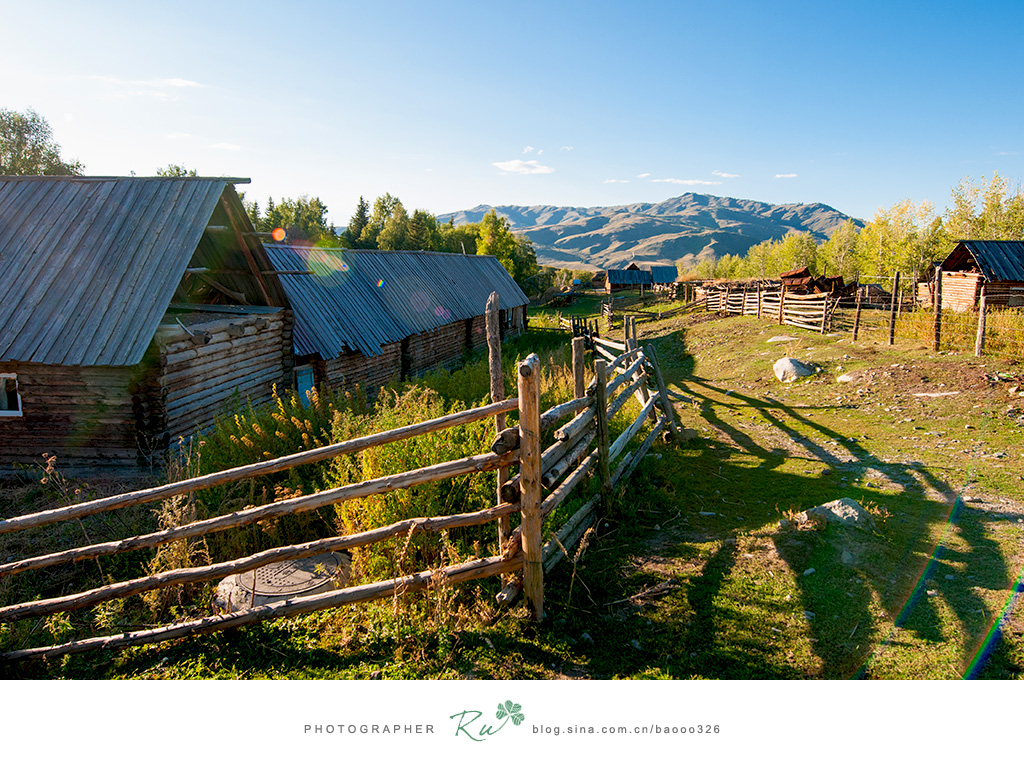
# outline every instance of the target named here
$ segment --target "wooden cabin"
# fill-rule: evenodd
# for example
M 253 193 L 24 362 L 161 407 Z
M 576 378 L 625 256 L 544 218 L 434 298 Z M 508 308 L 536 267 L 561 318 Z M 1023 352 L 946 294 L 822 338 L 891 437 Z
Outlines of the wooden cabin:
M 955 248 L 940 264 L 942 275 L 942 307 L 958 311 L 969 311 L 977 308 L 982 286 L 985 290 L 987 306 L 1015 307 L 1024 305 L 1024 241 L 1004 241 L 964 240 L 958 242 Z M 934 273 L 929 282 L 918 283 L 917 294 L 918 303 L 926 307 L 932 305 L 934 298 Z
M 371 395 L 391 380 L 411 377 L 433 368 L 458 366 L 468 352 L 486 346 L 485 304 L 492 291 L 498 293 L 503 338 L 517 334 L 526 328 L 527 297 L 495 257 L 414 251 L 346 250 L 269 244 L 265 246 L 295 314 L 294 338 L 296 387 L 300 392 L 322 384 L 348 391 L 359 385 Z
M 17 465 L 41 464 L 44 455 L 55 455 L 57 468 L 69 472 L 98 466 L 136 468 L 158 463 L 176 438 L 208 426 L 233 396 L 258 402 L 271 398 L 273 385 L 288 382 L 292 364 L 291 319 L 279 281 L 264 274 L 271 266 L 253 231 L 233 185 L 247 180 L 224 178 L 0 177 L 0 266 L 7 275 L 0 299 L 0 377 L 4 383 L 0 411 L 0 474 Z

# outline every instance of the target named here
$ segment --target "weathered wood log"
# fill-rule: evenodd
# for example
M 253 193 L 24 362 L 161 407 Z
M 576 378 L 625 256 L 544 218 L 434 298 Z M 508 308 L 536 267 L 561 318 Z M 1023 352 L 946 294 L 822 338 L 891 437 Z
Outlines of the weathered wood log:
M 387 526 L 344 536 L 334 537 L 272 549 L 253 555 L 207 566 L 174 570 L 103 586 L 88 591 L 61 597 L 22 603 L 0 608 L 0 622 L 10 622 L 30 617 L 80 609 L 114 599 L 137 595 L 151 590 L 189 583 L 215 580 L 278 562 L 315 556 L 325 552 L 346 550 L 376 543 L 391 538 L 408 536 L 414 533 L 435 533 L 447 530 L 484 524 L 517 511 L 518 507 L 512 504 L 500 504 L 494 507 L 476 512 L 446 516 L 410 518 Z
M 503 605 L 508 604 L 515 599 L 522 589 L 522 580 L 521 575 L 516 575 L 511 578 L 496 596 L 495 599 L 498 604 Z
M 592 407 L 586 409 L 560 428 L 554 431 L 554 438 L 559 441 L 568 440 L 577 436 L 580 431 L 584 430 L 592 424 L 595 418 L 595 409 Z
M 587 429 L 580 429 L 573 438 L 561 441 L 557 441 L 544 451 L 541 458 L 541 466 L 542 472 L 550 468 L 570 450 L 588 433 Z M 500 502 L 518 503 L 521 495 L 519 486 L 520 478 L 516 475 L 508 480 L 502 487 L 500 491 Z
M 610 437 L 608 425 L 609 417 L 608 413 L 607 380 L 607 368 L 603 361 L 598 361 L 594 363 L 597 380 L 595 409 L 597 413 L 596 419 L 598 447 L 597 451 L 601 490 L 601 500 L 602 508 L 606 513 L 610 507 L 612 494 L 611 489 L 610 447 L 609 445 Z
M 66 644 L 0 653 L 0 661 L 13 661 L 71 654 L 97 650 L 114 650 L 126 647 L 172 640 L 191 635 L 235 628 L 252 622 L 283 617 L 289 617 L 352 603 L 394 596 L 427 589 L 433 583 L 452 584 L 516 571 L 522 567 L 523 557 L 514 556 L 508 559 L 493 557 L 479 559 L 433 571 L 425 571 L 386 581 L 333 591 L 313 596 L 299 597 L 222 615 L 217 615 L 158 628 L 70 642 Z
M 578 399 L 584 397 L 586 385 L 585 376 L 585 338 L 581 337 L 577 337 L 572 340 L 572 367 L 574 383 L 574 398 Z
M 645 374 L 641 372 L 637 376 L 632 383 L 617 396 L 608 407 L 607 414 L 607 418 L 610 419 L 614 417 L 637 391 L 642 384 L 646 383 L 647 379 Z
M 544 469 L 541 482 L 544 488 L 550 488 L 562 478 L 586 453 L 597 434 L 596 430 L 591 430 L 562 458 L 549 467 Z
M 605 395 L 609 397 L 614 393 L 617 388 L 643 369 L 643 354 L 637 354 L 637 360 L 625 370 L 620 369 L 616 369 L 618 374 L 607 384 L 604 391 Z
M 585 532 L 592 526 L 596 519 L 595 507 L 600 499 L 599 494 L 589 500 L 576 511 L 556 534 L 557 542 L 554 538 L 545 544 L 544 551 L 544 565 L 545 573 L 549 573 L 563 557 L 568 557 L 562 549 L 570 550 L 577 545 Z
M 70 519 L 163 499 L 256 476 L 268 474 L 385 444 L 410 438 L 486 418 L 518 407 L 518 399 L 511 399 L 430 420 L 291 455 L 151 488 L 31 514 L 0 520 L 0 534 L 54 523 Z
M 643 425 L 660 395 L 661 394 L 655 393 L 649 399 L 640 413 L 627 429 L 623 431 L 611 446 L 609 452 L 609 458 L 613 461 L 621 454 L 625 447 Z
M 287 515 L 298 514 L 350 500 L 477 472 L 491 471 L 515 462 L 517 458 L 513 451 L 503 455 L 483 454 L 428 466 L 414 470 L 347 485 L 305 496 L 297 497 L 239 511 L 148 534 L 130 537 L 122 540 L 91 545 L 7 563 L 0 566 L 0 576 L 53 565 L 163 545 L 175 541 L 202 536 L 221 531 Z
M 673 407 L 658 363 L 654 346 L 650 345 L 645 349 L 651 364 L 661 400 L 661 405 L 668 420 L 668 425 L 676 441 L 681 441 L 681 430 L 676 421 Z
M 559 420 L 570 414 L 575 414 L 584 409 L 590 406 L 594 403 L 592 397 L 584 396 L 579 398 L 575 398 L 571 400 L 550 408 L 541 415 L 541 430 L 545 431 L 549 429 Z
M 982 284 L 979 297 L 978 316 L 978 322 L 975 347 L 975 356 L 980 357 L 983 355 L 985 343 L 986 319 L 987 314 L 986 293 L 986 285 Z
M 665 418 L 661 417 L 641 445 L 636 449 L 630 462 L 625 469 L 621 477 L 624 479 L 629 477 L 645 456 L 663 428 L 665 423 Z
M 593 342 L 598 344 L 604 347 L 621 353 L 627 350 L 625 344 L 598 337 L 592 338 Z
M 540 516 L 541 488 L 540 387 L 540 360 L 536 354 L 530 354 L 518 367 L 520 446 L 520 479 L 522 522 L 522 534 L 524 593 L 531 607 L 534 618 L 539 621 L 544 617 L 544 596 L 542 554 L 542 521 Z
M 490 450 L 495 454 L 503 454 L 518 449 L 520 445 L 519 432 L 519 427 L 506 428 L 497 435 L 491 445 Z
M 590 472 L 598 462 L 598 451 L 596 450 L 587 455 L 577 466 L 543 501 L 540 508 L 540 515 L 543 520 L 555 509 L 570 495 L 575 488 Z
M 602 346 L 596 345 L 593 348 L 595 352 L 607 358 L 609 361 L 614 361 L 618 356 Z

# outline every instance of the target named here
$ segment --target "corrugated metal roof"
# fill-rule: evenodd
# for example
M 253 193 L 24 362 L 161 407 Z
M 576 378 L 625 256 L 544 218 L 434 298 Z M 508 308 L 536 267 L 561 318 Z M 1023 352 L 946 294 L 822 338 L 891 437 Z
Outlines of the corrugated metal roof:
M 423 252 L 390 252 L 317 248 L 280 245 L 265 245 L 295 314 L 294 349 L 297 355 L 318 354 L 324 359 L 339 356 L 348 348 L 369 355 L 380 355 L 382 346 L 448 324 L 483 314 L 490 292 L 497 292 L 502 310 L 527 305 L 529 300 L 495 257 Z M 313 274 L 283 274 L 304 270 Z
M 653 280 L 652 275 L 650 271 L 637 269 L 607 269 L 607 283 L 614 285 L 653 285 Z
M 0 177 L 0 269 L 4 274 L 4 286 L 0 296 L 0 360 L 76 366 L 127 366 L 140 362 L 227 184 L 245 180 L 190 178 Z
M 654 284 L 670 284 L 675 282 L 678 276 L 678 271 L 676 267 L 671 265 L 642 265 L 642 268 L 651 272 Z
M 965 247 L 977 262 L 986 278 L 992 280 L 1024 281 L 1024 241 L 963 240 L 959 242 L 957 248 Z

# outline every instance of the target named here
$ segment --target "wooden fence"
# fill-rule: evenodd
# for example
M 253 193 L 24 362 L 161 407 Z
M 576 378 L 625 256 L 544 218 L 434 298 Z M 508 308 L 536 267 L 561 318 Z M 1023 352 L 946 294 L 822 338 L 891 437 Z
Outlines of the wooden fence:
M 729 286 L 706 286 L 705 302 L 707 310 L 734 315 L 745 315 L 774 320 L 779 323 L 823 333 L 831 329 L 832 319 L 839 302 L 827 294 L 799 294 L 787 292 L 785 288 L 764 288 L 759 285 L 755 288 L 737 288 Z
M 499 597 L 508 600 L 520 585 L 536 619 L 543 618 L 544 577 L 593 525 L 601 509 L 608 509 L 615 486 L 630 475 L 664 427 L 678 430 L 653 352 L 637 346 L 635 336 L 620 344 L 587 334 L 573 338 L 574 399 L 546 410 L 540 408 L 541 361 L 533 354 L 518 364 L 518 397 L 404 427 L 266 461 L 151 488 L 0 521 L 0 535 L 166 499 L 364 450 L 494 416 L 499 432 L 489 452 L 241 510 L 151 533 L 34 556 L 8 559 L 0 568 L 0 577 L 62 564 L 164 545 L 369 496 L 472 473 L 499 470 L 497 505 L 476 512 L 432 517 L 417 517 L 357 533 L 275 548 L 228 561 L 161 572 L 59 597 L 29 600 L 0 607 L 0 623 L 94 607 L 100 603 L 186 583 L 209 582 L 275 563 L 374 544 L 391 538 L 496 523 L 498 554 L 354 587 L 348 587 L 148 629 L 0 653 L 1 660 L 49 657 L 159 642 L 359 602 L 424 590 L 434 583 L 452 584 L 501 574 L 511 578 Z M 598 472 L 600 489 L 556 530 L 549 524 L 550 540 L 543 542 L 545 521 L 591 473 Z M 614 441 L 609 440 L 609 423 L 634 393 L 643 402 L 640 413 Z M 490 339 L 493 395 L 501 396 L 500 342 Z M 586 383 L 584 356 L 587 340 L 603 358 L 594 362 L 594 377 Z M 655 424 L 635 450 L 626 451 L 649 417 Z M 497 297 L 488 301 L 488 326 L 497 327 Z M 518 410 L 518 427 L 505 429 L 504 414 Z M 554 443 L 542 449 L 542 435 L 553 430 Z M 519 525 L 512 531 L 510 515 L 519 513 Z M 509 467 L 518 467 L 518 473 L 510 478 Z

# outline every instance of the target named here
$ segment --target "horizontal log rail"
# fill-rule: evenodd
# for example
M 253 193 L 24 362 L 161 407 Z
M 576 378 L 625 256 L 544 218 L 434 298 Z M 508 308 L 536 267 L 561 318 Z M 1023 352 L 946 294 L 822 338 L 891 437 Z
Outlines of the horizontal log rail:
M 270 504 L 238 511 L 177 527 L 116 541 L 106 542 L 7 563 L 0 566 L 0 577 L 19 572 L 146 548 L 151 548 L 187 538 L 194 538 L 229 529 L 253 524 L 260 521 L 305 512 L 346 501 L 476 472 L 492 471 L 518 462 L 518 452 L 513 451 L 500 455 L 488 453 L 428 466 L 415 470 L 343 486 L 309 495 L 284 500 Z
M 588 396 L 574 399 L 550 408 L 541 415 L 541 431 L 549 430 L 558 421 L 571 414 L 574 415 L 594 404 L 593 398 Z
M 476 512 L 445 516 L 411 518 L 386 526 L 352 534 L 270 549 L 250 556 L 206 566 L 173 570 L 127 581 L 111 584 L 75 594 L 0 607 L 0 622 L 10 622 L 30 617 L 80 609 L 114 599 L 137 595 L 151 590 L 189 583 L 216 580 L 278 562 L 306 558 L 327 552 L 347 550 L 380 542 L 391 538 L 421 533 L 436 533 L 441 531 L 484 524 L 519 510 L 515 504 L 500 504 L 494 507 Z
M 468 410 L 327 446 L 160 486 L 22 516 L 0 520 L 0 534 L 56 523 L 66 520 L 151 502 L 249 478 L 278 472 L 301 465 L 308 464 L 429 433 L 498 415 L 518 408 L 518 399 L 513 398 Z
M 514 572 L 522 568 L 523 560 L 520 555 L 508 558 L 488 557 L 434 570 L 427 570 L 395 579 L 267 604 L 236 612 L 202 618 L 152 629 L 75 641 L 60 645 L 0 653 L 0 661 L 11 661 L 68 655 L 98 650 L 114 650 L 126 647 L 157 643 L 181 638 L 192 635 L 236 628 L 257 621 L 300 615 L 346 604 L 396 596 L 415 591 L 425 590 L 433 583 L 455 584 L 460 582 Z

